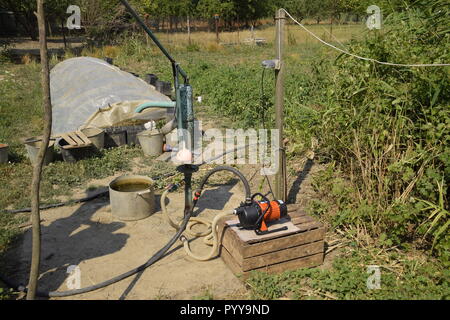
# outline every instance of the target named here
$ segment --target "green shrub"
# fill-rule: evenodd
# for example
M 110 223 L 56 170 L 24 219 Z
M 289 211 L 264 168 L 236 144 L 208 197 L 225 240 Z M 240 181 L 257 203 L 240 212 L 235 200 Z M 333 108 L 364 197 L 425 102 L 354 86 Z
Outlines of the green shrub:
M 354 178 L 352 183 L 365 198 L 357 201 L 358 221 L 367 221 L 360 210 L 363 205 L 374 208 L 377 224 L 371 231 L 376 235 L 384 231 L 395 244 L 423 236 L 435 243 L 434 250 L 446 260 L 444 253 L 450 248 L 447 234 L 449 221 L 447 198 L 450 180 L 449 152 L 450 140 L 450 74 L 447 68 L 415 68 L 386 66 L 358 60 L 352 57 L 341 56 L 334 62 L 322 63 L 316 70 L 321 76 L 332 67 L 334 71 L 325 82 L 325 93 L 329 102 L 321 112 L 321 125 L 313 128 L 320 141 L 322 155 L 337 162 L 343 172 Z M 450 61 L 449 43 L 450 35 L 449 30 L 442 30 L 443 19 L 439 9 L 450 13 L 450 9 L 428 3 L 421 2 L 404 13 L 393 14 L 386 19 L 384 32 L 369 32 L 364 41 L 351 43 L 350 50 L 361 55 L 379 60 L 406 64 L 417 63 L 441 63 Z M 339 223 L 351 223 L 355 213 L 340 218 Z M 430 219 L 437 205 L 441 219 Z

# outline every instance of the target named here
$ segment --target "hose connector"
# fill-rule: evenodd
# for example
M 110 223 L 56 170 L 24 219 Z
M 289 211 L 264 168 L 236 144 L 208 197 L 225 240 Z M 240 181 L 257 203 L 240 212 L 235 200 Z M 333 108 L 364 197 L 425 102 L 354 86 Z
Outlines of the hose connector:
M 194 197 L 193 199 L 195 202 L 198 201 L 201 195 L 202 190 L 198 189 L 194 192 Z

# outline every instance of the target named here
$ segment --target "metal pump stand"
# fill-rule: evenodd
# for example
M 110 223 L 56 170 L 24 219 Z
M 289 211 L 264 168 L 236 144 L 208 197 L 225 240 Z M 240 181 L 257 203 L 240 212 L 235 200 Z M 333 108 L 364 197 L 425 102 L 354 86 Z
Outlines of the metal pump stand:
M 194 144 L 194 122 L 193 99 L 193 95 L 192 88 L 189 83 L 189 79 L 186 73 L 164 47 L 142 19 L 130 5 L 127 0 L 120 0 L 121 2 L 149 36 L 171 63 L 172 67 L 174 82 L 176 101 L 176 111 L 175 115 L 177 120 L 178 136 L 180 145 L 184 145 L 191 153 L 193 156 Z M 184 216 L 188 215 L 193 208 L 192 185 L 192 174 L 198 171 L 198 166 L 190 164 L 183 164 L 178 167 L 177 170 L 185 175 L 185 207 Z M 184 83 L 180 85 L 180 75 L 183 79 Z

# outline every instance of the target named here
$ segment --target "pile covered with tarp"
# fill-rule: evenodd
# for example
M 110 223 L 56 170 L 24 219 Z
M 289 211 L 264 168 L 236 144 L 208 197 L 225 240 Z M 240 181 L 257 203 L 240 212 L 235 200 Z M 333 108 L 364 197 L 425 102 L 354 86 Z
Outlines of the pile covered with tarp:
M 140 113 L 136 113 L 135 109 L 144 103 L 155 102 L 167 103 L 171 99 L 161 93 L 141 79 L 102 60 L 89 57 L 80 57 L 66 60 L 58 64 L 51 70 L 50 80 L 53 117 L 52 133 L 57 134 L 73 131 L 88 127 L 106 128 L 118 125 L 127 121 L 143 121 L 156 120 L 170 117 L 173 113 L 172 109 L 162 108 L 155 108 L 147 109 Z

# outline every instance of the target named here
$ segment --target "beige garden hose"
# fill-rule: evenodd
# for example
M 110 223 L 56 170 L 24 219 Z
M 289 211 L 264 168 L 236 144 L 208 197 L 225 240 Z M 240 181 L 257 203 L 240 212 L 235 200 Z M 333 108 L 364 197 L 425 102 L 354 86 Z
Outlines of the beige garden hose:
M 215 217 L 212 221 L 202 218 L 196 217 L 192 217 L 189 222 L 186 228 L 185 233 L 190 236 L 195 237 L 204 237 L 204 243 L 212 247 L 209 253 L 203 256 L 196 255 L 191 251 L 187 237 L 183 235 L 180 239 L 183 243 L 184 248 L 187 255 L 192 258 L 196 260 L 203 261 L 207 261 L 215 257 L 218 253 L 219 241 L 217 237 L 217 225 L 221 218 L 231 215 L 233 213 L 225 212 L 217 215 Z M 179 230 L 180 224 L 172 220 L 167 211 L 165 200 L 170 190 L 165 190 L 161 197 L 161 208 L 164 216 L 166 220 L 174 229 Z M 197 225 L 202 224 L 208 227 L 206 231 L 199 232 L 195 232 L 192 230 L 193 226 Z

